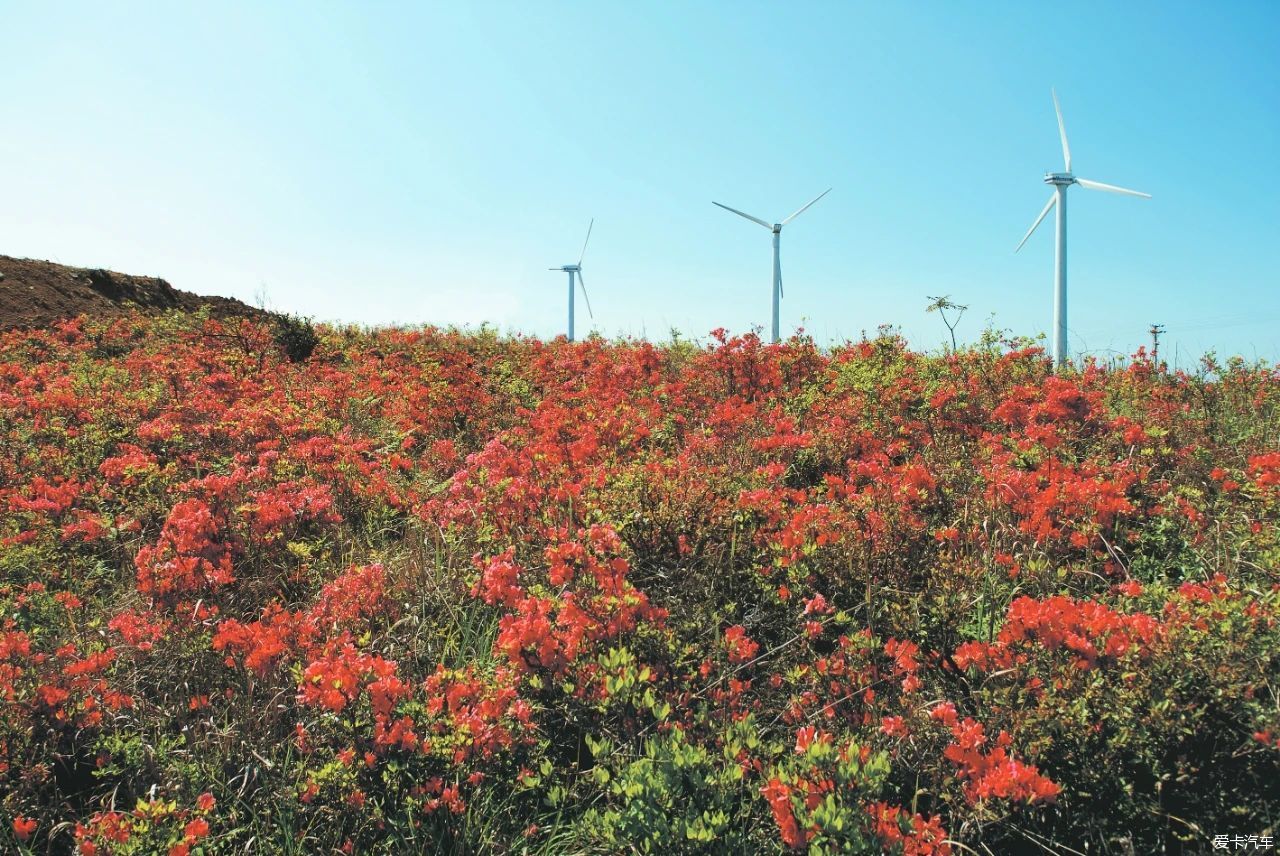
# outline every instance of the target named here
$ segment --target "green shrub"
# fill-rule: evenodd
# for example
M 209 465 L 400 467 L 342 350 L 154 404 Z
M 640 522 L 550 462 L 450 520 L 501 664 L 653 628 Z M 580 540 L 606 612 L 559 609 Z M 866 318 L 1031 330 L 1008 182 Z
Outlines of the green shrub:
M 288 314 L 279 314 L 274 317 L 273 326 L 273 340 L 290 362 L 302 362 L 308 359 L 314 351 L 319 341 L 319 337 L 310 319 L 305 317 Z

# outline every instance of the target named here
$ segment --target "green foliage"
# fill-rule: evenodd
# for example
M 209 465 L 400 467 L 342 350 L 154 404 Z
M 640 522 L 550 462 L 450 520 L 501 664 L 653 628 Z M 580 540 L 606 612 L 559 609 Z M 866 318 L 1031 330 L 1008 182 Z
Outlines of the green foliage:
M 640 853 L 723 854 L 747 852 L 760 844 L 760 832 L 751 821 L 753 796 L 736 753 L 760 748 L 753 724 L 745 723 L 734 729 L 719 754 L 700 743 L 691 743 L 679 728 L 645 740 L 637 758 L 605 741 L 590 741 L 596 765 L 589 774 L 603 790 L 603 805 L 591 808 L 580 821 L 581 838 L 599 852 L 614 853 L 628 848 Z

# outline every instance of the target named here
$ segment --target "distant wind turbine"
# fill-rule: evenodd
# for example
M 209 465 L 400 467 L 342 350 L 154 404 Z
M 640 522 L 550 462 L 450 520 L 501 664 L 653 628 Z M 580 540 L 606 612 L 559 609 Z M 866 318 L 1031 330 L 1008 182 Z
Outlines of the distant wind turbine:
M 1055 369 L 1063 368 L 1068 360 L 1067 331 L 1067 188 L 1075 184 L 1091 189 L 1151 199 L 1150 194 L 1073 176 L 1071 156 L 1061 108 L 1055 91 L 1051 90 L 1059 129 L 1064 158 L 1065 171 L 1061 173 L 1046 173 L 1044 182 L 1054 187 L 1052 195 L 1015 250 L 1019 251 L 1053 207 L 1057 205 L 1056 230 L 1054 308 L 1054 323 L 1052 343 L 1052 356 Z
M 548 269 L 555 271 L 563 271 L 568 273 L 568 318 L 567 337 L 568 341 L 573 342 L 575 337 L 575 275 L 582 289 L 583 296 L 588 308 L 589 317 L 594 318 L 582 273 L 582 263 L 594 223 L 594 218 L 591 219 L 578 264 L 577 263 Z
M 716 205 L 764 227 L 772 231 L 773 261 L 772 314 L 772 343 L 780 342 L 780 300 L 783 295 L 783 291 L 779 251 L 781 228 L 793 220 L 832 190 L 828 189 L 779 223 L 770 224 L 766 221 L 717 202 L 712 203 Z

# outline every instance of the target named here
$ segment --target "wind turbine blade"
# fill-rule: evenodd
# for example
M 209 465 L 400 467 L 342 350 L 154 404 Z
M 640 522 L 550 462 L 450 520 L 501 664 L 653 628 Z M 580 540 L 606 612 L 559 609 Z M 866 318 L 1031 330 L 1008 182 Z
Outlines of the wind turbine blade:
M 717 202 L 713 202 L 713 204 L 754 222 L 768 229 L 772 230 L 772 224 L 766 222 L 758 218 Z
M 828 189 L 808 203 L 796 211 L 781 222 L 781 225 L 785 225 L 794 219 L 830 192 L 832 188 L 828 188 Z
M 1067 173 L 1071 173 L 1071 156 L 1063 116 L 1056 91 L 1051 89 L 1053 99 L 1059 128 L 1064 157 L 1065 169 Z
M 1056 203 L 1057 199 L 1057 192 L 1055 191 L 1034 222 L 1015 249 L 1015 253 L 1019 251 Z
M 779 295 L 780 299 L 785 298 L 785 292 L 783 286 L 783 278 L 781 272 L 781 268 L 779 265 L 778 275 L 778 279 Z
M 592 218 L 589 224 L 588 230 L 580 256 L 579 265 L 581 265 L 582 261 L 585 256 L 585 252 L 589 241 L 594 222 L 594 218 Z
M 582 291 L 582 293 L 588 309 L 589 317 L 594 318 L 588 294 L 585 285 L 581 270 L 579 270 L 577 274 L 577 279 Z
M 1150 194 L 1090 180 L 1084 179 L 1077 179 L 1077 183 L 1089 189 L 1099 190 L 1109 192 L 1146 198 L 1152 198 Z

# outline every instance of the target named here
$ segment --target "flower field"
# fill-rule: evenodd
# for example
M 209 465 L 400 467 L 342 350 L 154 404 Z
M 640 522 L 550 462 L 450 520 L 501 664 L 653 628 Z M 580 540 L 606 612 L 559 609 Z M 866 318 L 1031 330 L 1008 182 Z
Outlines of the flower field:
M 779 346 L 717 334 L 710 344 L 532 340 L 475 333 L 324 328 L 309 359 L 286 359 L 267 324 L 179 315 L 67 322 L 47 332 L 8 331 L 0 345 L 0 852 L 101 854 L 362 853 L 1206 853 L 1216 835 L 1273 835 L 1280 805 L 1280 373 L 1233 361 L 1190 376 L 1159 371 L 1148 360 L 1054 377 L 1039 349 L 986 346 L 952 355 L 915 354 L 892 335 L 823 351 L 801 337 Z

